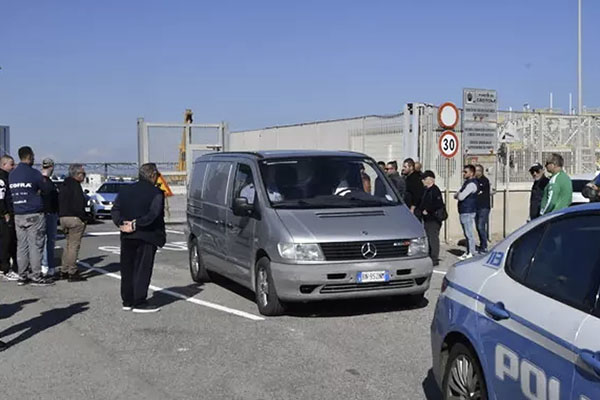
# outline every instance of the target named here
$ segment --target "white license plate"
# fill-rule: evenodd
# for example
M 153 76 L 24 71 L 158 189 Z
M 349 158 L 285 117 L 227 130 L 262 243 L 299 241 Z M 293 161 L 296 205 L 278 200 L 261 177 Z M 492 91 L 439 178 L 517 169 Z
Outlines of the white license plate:
M 359 272 L 357 275 L 357 280 L 359 283 L 380 282 L 386 282 L 390 280 L 390 276 L 388 271 L 370 271 L 366 272 Z

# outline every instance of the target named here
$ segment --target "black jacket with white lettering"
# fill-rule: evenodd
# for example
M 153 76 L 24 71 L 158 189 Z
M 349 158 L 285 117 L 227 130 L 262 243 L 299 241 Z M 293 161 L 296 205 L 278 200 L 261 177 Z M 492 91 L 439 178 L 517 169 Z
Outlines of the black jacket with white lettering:
M 47 193 L 49 188 L 44 181 L 41 172 L 24 163 L 19 163 L 17 167 L 9 174 L 9 187 L 11 192 L 14 211 L 16 215 L 34 214 L 43 212 L 43 205 L 41 196 L 42 192 Z
M 0 169 L 0 217 L 4 217 L 7 214 L 13 214 L 12 200 L 10 191 L 9 186 L 9 176 L 8 172 L 4 171 L 5 170 Z

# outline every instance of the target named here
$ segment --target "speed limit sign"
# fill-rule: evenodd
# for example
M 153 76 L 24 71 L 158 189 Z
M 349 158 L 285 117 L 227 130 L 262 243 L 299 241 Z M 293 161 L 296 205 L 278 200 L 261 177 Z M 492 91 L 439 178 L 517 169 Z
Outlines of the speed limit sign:
M 457 154 L 458 150 L 459 143 L 458 138 L 454 132 L 450 131 L 444 131 L 439 138 L 438 147 L 441 155 L 447 158 L 452 158 Z

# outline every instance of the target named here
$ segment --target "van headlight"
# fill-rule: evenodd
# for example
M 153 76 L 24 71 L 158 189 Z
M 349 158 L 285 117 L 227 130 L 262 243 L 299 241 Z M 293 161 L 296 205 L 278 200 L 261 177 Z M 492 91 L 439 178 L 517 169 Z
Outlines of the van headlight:
M 324 261 L 324 256 L 319 245 L 317 244 L 295 243 L 278 243 L 278 249 L 280 254 L 282 258 L 290 260 L 301 261 Z
M 426 237 L 420 237 L 422 238 L 418 238 L 410 240 L 410 244 L 408 250 L 408 256 L 428 255 L 428 242 Z

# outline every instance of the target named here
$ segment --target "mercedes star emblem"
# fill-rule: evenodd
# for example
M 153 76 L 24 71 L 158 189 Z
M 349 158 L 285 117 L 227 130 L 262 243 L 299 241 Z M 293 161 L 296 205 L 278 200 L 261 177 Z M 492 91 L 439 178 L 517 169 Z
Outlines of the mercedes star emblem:
M 377 250 L 374 244 L 368 242 L 368 243 L 363 244 L 362 248 L 361 249 L 362 256 L 366 259 L 374 259 L 377 254 Z

